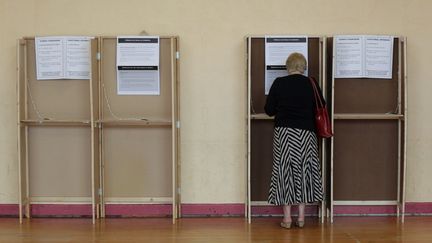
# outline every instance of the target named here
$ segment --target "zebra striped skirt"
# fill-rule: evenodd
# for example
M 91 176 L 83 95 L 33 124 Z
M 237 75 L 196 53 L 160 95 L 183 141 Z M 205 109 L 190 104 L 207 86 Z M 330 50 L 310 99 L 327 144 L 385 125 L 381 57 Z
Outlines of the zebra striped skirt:
M 287 205 L 318 202 L 323 200 L 322 186 L 320 165 L 318 155 L 318 146 L 316 134 L 310 131 L 295 128 L 281 127 L 275 127 L 274 131 L 273 148 L 273 166 L 270 187 L 268 202 L 275 205 Z

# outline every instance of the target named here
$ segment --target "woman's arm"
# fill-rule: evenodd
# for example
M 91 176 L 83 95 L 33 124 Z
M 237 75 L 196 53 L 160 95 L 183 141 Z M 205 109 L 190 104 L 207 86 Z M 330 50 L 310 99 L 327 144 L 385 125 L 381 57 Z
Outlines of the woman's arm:
M 279 79 L 276 79 L 273 83 L 267 96 L 266 103 L 264 108 L 267 115 L 272 116 L 276 115 L 277 111 L 276 110 L 277 105 L 277 101 L 276 97 L 277 87 L 276 88 L 278 82 L 276 81 Z

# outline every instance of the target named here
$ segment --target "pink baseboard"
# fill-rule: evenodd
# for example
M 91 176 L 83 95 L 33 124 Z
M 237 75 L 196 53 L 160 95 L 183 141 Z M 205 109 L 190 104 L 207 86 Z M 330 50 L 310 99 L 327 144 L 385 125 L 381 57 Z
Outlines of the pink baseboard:
M 406 203 L 405 212 L 409 214 L 432 214 L 432 203 L 430 202 L 409 202 L 411 203 Z
M 172 204 L 106 204 L 105 207 L 105 213 L 107 217 L 168 217 L 172 216 Z
M 282 215 L 283 213 L 282 206 L 252 206 L 251 211 L 252 211 L 252 215 Z M 318 213 L 318 206 L 307 206 L 305 209 L 305 214 L 308 215 L 317 215 Z M 296 215 L 298 212 L 298 208 L 297 206 L 293 206 L 291 210 L 292 210 L 292 213 Z
M 396 206 L 388 205 L 379 205 L 367 206 L 347 205 L 335 205 L 334 208 L 334 215 L 372 215 L 377 214 L 375 215 L 384 214 L 396 214 L 397 212 L 397 208 Z
M 240 216 L 245 214 L 245 204 L 233 204 L 181 204 L 181 210 L 182 216 Z
M 31 215 L 36 217 L 38 216 L 40 217 L 47 216 L 72 217 L 70 216 L 79 217 L 91 217 L 92 215 L 91 205 L 64 204 L 35 204 L 31 205 Z
M 154 204 L 150 205 L 136 204 L 107 204 L 105 213 L 107 217 L 170 217 L 172 214 L 172 204 Z M 245 210 L 245 205 L 240 203 L 235 203 L 231 204 L 181 204 L 181 210 L 182 216 L 244 216 Z M 32 204 L 31 211 L 32 216 L 41 217 L 45 216 L 52 217 L 91 217 L 91 205 L 57 204 Z M 334 206 L 334 215 L 363 215 L 386 214 L 396 214 L 396 206 L 340 206 Z M 405 211 L 407 215 L 424 214 L 432 214 L 432 202 L 407 202 Z M 282 208 L 279 206 L 252 206 L 252 215 L 282 215 Z M 0 204 L 0 216 L 9 216 L 18 217 L 18 204 Z M 306 215 L 316 215 L 318 212 L 318 206 L 308 206 L 306 209 Z M 296 214 L 297 209 L 293 206 L 293 214 Z
M 88 216 L 89 217 L 92 215 L 91 210 L 91 205 L 77 205 L 55 204 L 33 204 L 31 207 L 31 215 L 38 217 L 48 216 L 61 217 L 84 217 Z M 19 206 L 16 204 L 0 204 L 0 216 L 19 216 Z
M 18 216 L 19 212 L 19 206 L 16 204 L 0 204 L 0 216 Z

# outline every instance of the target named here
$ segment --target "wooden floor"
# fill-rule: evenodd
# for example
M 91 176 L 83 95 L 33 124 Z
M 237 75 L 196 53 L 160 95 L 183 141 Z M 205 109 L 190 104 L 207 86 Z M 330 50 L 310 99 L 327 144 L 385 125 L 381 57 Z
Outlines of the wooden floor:
M 185 242 L 191 243 L 200 242 L 233 242 L 237 243 L 246 242 L 300 242 L 304 243 L 331 242 L 339 242 L 343 243 L 356 242 L 432 242 L 432 217 L 408 217 L 403 225 L 394 217 L 336 217 L 334 224 L 320 224 L 316 218 L 307 218 L 305 228 L 283 229 L 278 226 L 280 218 L 254 218 L 250 225 L 242 218 L 180 218 L 174 226 L 171 219 L 142 219 L 138 218 L 120 219 L 106 219 L 99 221 L 96 225 L 92 225 L 91 219 L 72 219 L 44 218 L 27 220 L 21 226 L 16 218 L 0 218 L 0 242 L 56 242 Z

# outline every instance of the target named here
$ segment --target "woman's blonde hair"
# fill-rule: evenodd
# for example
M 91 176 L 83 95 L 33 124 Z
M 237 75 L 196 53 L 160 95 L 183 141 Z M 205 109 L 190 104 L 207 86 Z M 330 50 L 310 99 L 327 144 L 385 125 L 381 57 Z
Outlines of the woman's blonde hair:
M 290 54 L 286 61 L 286 68 L 288 72 L 288 73 L 297 72 L 304 73 L 307 67 L 307 62 L 304 56 L 300 53 L 294 53 Z

